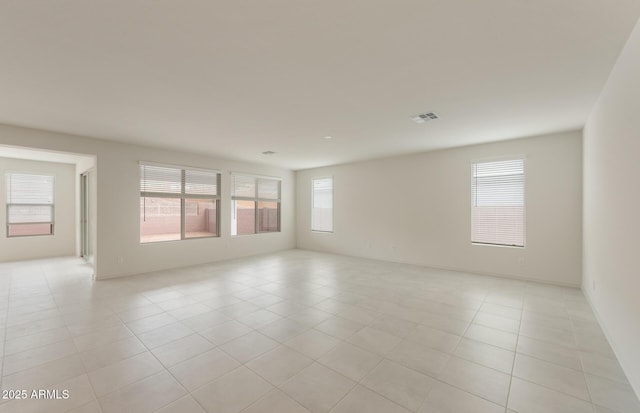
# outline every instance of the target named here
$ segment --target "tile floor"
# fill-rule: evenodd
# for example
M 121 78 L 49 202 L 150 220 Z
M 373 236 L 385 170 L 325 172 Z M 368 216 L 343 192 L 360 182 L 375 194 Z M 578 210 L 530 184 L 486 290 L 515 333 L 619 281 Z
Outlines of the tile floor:
M 0 320 L 2 327 L 2 396 L 15 397 L 15 390 L 69 390 L 69 399 L 0 400 L 0 412 L 100 412 L 321 413 L 432 412 L 571 413 L 640 412 L 639 403 L 580 290 L 519 281 L 294 250 L 281 253 L 97 282 L 91 281 L 88 268 L 78 259 L 68 258 L 0 264 Z

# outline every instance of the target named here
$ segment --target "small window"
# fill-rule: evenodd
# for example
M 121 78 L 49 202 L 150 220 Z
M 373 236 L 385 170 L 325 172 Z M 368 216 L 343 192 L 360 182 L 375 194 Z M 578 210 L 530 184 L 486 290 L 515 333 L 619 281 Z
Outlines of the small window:
M 238 174 L 232 174 L 232 222 L 231 229 L 232 235 L 244 235 L 260 233 L 280 232 L 280 205 L 281 183 L 280 179 Z
M 333 178 L 312 179 L 312 212 L 311 227 L 312 231 L 325 232 L 333 232 Z
M 524 247 L 525 237 L 525 177 L 524 158 L 500 161 L 476 163 L 472 163 L 472 183 L 471 187 L 472 205 L 472 243 Z
M 163 166 L 148 164 L 140 164 L 140 242 L 144 243 L 219 236 L 219 201 L 220 175 L 217 171 Z
M 7 185 L 7 216 L 7 237 L 47 235 L 52 235 L 54 226 L 54 176 L 18 173 L 8 173 L 6 177 Z

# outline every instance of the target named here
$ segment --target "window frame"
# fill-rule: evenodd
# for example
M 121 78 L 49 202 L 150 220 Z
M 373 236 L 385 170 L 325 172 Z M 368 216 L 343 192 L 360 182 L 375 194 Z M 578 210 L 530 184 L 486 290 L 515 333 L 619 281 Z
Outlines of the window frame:
M 470 238 L 472 246 L 484 246 L 504 248 L 526 249 L 527 242 L 526 219 L 526 205 L 527 169 L 527 155 L 510 155 L 507 156 L 479 159 L 472 160 L 469 167 L 470 175 L 470 188 L 469 193 L 471 198 L 469 203 L 470 209 Z M 522 200 L 522 221 L 523 225 L 522 230 L 522 245 L 493 243 L 474 241 L 473 239 L 474 217 L 474 206 L 473 192 L 474 180 L 474 165 L 485 163 L 494 163 L 506 161 L 515 161 L 517 160 L 522 161 L 523 169 L 522 175 L 523 177 L 522 183 L 523 187 Z
M 7 239 L 8 238 L 38 237 L 43 236 L 54 236 L 55 234 L 55 175 L 50 173 L 27 172 L 7 171 L 5 174 L 5 190 L 6 234 Z M 12 175 L 42 176 L 51 178 L 51 203 L 18 203 L 10 202 L 10 198 L 9 193 L 11 186 L 9 183 Z M 45 206 L 50 208 L 51 212 L 51 221 L 43 222 L 17 222 L 11 223 L 9 218 L 10 216 L 10 206 Z M 11 226 L 16 226 L 33 225 L 38 224 L 49 225 L 50 230 L 49 233 L 18 235 L 11 235 L 10 230 Z
M 139 183 L 141 186 L 143 178 L 142 171 L 143 166 L 159 167 L 180 170 L 181 179 L 180 184 L 181 189 L 179 193 L 165 192 L 144 191 L 140 188 L 140 198 L 171 198 L 180 200 L 180 239 L 149 241 L 143 241 L 141 232 L 139 238 L 139 244 L 151 244 L 169 242 L 215 238 L 220 238 L 221 194 L 221 170 L 158 163 L 143 161 L 139 161 Z M 202 236 L 196 237 L 187 237 L 186 225 L 187 217 L 186 205 L 187 201 L 193 199 L 213 200 L 216 206 L 216 231 L 215 235 Z M 186 179 L 187 171 L 214 173 L 216 176 L 216 195 L 206 194 L 191 194 L 186 192 Z M 138 227 L 142 229 L 142 221 Z
M 310 223 L 311 231 L 315 233 L 330 234 L 334 233 L 334 218 L 333 214 L 334 206 L 334 176 L 321 176 L 317 177 L 311 178 L 311 218 Z M 320 230 L 314 228 L 313 215 L 314 206 L 315 198 L 315 188 L 314 183 L 318 180 L 325 180 L 330 178 L 331 182 L 331 230 Z
M 258 175 L 239 172 L 231 172 L 231 222 L 231 237 L 242 236 L 248 236 L 262 234 L 270 234 L 282 232 L 281 227 L 281 219 L 282 183 L 282 178 L 278 177 Z M 237 210 L 235 201 L 254 202 L 254 233 L 239 234 L 233 227 L 235 222 L 237 228 Z M 277 230 L 273 231 L 259 231 L 260 223 L 259 210 L 259 203 L 264 202 L 277 203 Z M 244 196 L 238 196 L 234 195 L 235 189 L 235 176 L 241 176 L 247 178 L 252 178 L 254 181 L 254 197 Z M 266 180 L 276 181 L 278 186 L 278 194 L 277 198 L 267 198 L 259 197 L 259 179 Z

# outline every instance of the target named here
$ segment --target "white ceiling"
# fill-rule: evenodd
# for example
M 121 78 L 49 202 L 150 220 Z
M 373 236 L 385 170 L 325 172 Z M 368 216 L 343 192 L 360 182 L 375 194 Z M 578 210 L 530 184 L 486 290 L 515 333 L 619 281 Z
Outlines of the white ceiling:
M 121 0 L 99 1 L 73 0 L 0 0 L 0 122 L 115 140 L 187 150 L 299 169 L 418 151 L 457 146 L 581 128 L 640 13 L 639 0 L 282 0 L 226 1 L 204 0 Z M 412 122 L 409 116 L 435 110 L 442 119 L 419 125 Z M 274 156 L 261 155 L 266 150 L 276 151 Z

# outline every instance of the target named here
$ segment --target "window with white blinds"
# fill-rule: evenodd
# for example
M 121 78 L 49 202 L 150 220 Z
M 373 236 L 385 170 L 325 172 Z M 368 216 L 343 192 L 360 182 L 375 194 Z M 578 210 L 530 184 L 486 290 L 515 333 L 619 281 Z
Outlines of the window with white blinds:
M 9 237 L 43 235 L 53 235 L 54 217 L 54 176 L 22 173 L 7 173 L 6 180 L 7 236 Z
M 525 162 L 523 158 L 490 162 L 472 163 L 472 182 L 471 186 L 472 208 L 472 243 L 512 246 L 523 247 L 525 240 Z
M 312 212 L 311 227 L 312 231 L 325 232 L 333 232 L 333 178 L 321 178 L 317 179 L 312 179 Z
M 220 171 L 144 163 L 140 163 L 140 243 L 155 242 L 219 236 Z
M 259 233 L 280 232 L 281 179 L 277 178 L 262 177 L 250 175 L 232 173 L 232 223 L 231 227 L 232 235 L 245 235 Z

